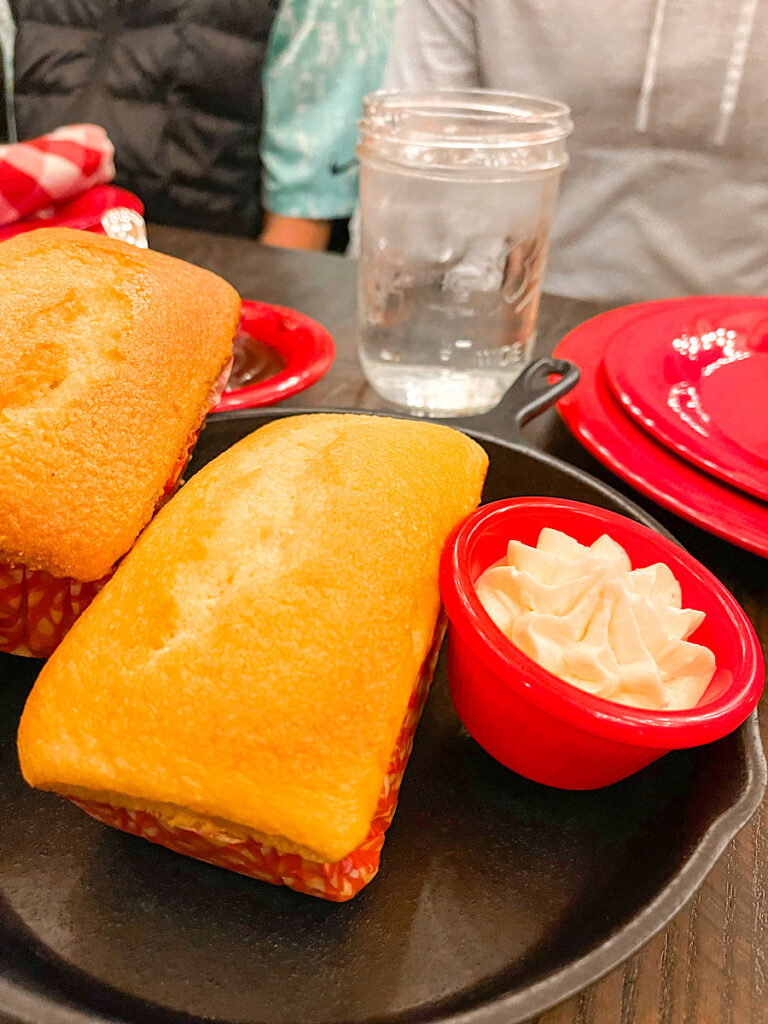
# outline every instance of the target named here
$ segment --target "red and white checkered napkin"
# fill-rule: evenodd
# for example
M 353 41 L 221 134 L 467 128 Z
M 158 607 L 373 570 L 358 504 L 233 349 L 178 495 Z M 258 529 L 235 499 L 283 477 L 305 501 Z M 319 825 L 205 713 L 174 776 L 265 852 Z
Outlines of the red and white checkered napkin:
M 111 181 L 114 176 L 114 149 L 104 130 L 97 125 L 83 124 L 62 127 L 31 141 L 0 146 L 0 226 L 8 225 L 20 220 L 48 216 L 61 204 L 95 186 Z

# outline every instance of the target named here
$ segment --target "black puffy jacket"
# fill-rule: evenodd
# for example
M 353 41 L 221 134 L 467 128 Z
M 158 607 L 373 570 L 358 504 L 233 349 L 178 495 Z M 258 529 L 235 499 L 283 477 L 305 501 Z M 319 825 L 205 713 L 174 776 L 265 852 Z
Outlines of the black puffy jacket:
M 7 143 L 10 135 L 7 114 L 7 99 L 5 89 L 5 83 L 3 75 L 0 72 L 0 144 Z
M 61 125 L 88 121 L 102 125 L 115 145 L 116 183 L 136 192 L 145 203 L 148 220 L 237 234 L 255 234 L 261 223 L 259 144 L 263 105 L 262 74 L 270 29 L 278 0 L 10 0 L 17 29 L 15 56 L 15 106 L 19 139 L 31 138 Z

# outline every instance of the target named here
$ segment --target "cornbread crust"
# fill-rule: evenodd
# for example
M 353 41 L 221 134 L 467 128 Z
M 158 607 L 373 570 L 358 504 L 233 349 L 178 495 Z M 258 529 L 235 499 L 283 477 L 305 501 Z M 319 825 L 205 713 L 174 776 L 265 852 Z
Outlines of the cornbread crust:
M 214 274 L 170 257 L 85 232 L 51 228 L 27 232 L 0 244 L 0 561 L 86 581 L 101 578 L 130 547 L 149 519 L 180 452 L 206 412 L 209 393 L 230 354 L 239 314 L 239 298 L 232 287 Z
M 248 436 L 197 474 L 151 523 L 108 584 L 74 626 L 40 674 L 24 711 L 18 739 L 22 770 L 29 784 L 86 799 L 186 816 L 200 827 L 273 837 L 277 849 L 300 850 L 321 861 L 338 861 L 359 845 L 367 834 L 411 693 L 431 645 L 440 606 L 438 571 L 441 551 L 451 530 L 478 504 L 487 465 L 485 451 L 458 431 L 433 424 L 371 416 L 320 414 L 280 419 Z

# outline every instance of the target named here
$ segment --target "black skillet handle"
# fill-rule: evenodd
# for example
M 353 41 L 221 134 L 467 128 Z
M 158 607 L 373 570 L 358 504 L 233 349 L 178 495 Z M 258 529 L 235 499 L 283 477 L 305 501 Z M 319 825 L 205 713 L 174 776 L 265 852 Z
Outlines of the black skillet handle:
M 470 428 L 476 431 L 520 444 L 525 444 L 521 428 L 531 419 L 552 405 L 576 385 L 580 377 L 580 369 L 574 364 L 562 359 L 546 356 L 531 363 L 520 375 L 497 407 L 484 415 L 443 421 L 461 428 Z M 552 376 L 558 377 L 557 381 L 549 382 Z

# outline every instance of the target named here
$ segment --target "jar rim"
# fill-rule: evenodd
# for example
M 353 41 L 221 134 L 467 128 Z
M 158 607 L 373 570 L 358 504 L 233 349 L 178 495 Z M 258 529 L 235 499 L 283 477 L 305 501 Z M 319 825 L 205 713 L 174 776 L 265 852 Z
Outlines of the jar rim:
M 394 90 L 378 90 L 363 98 L 363 116 L 358 126 L 363 135 L 403 145 L 420 145 L 449 149 L 483 148 L 500 149 L 528 147 L 560 141 L 568 136 L 573 129 L 569 106 L 558 101 L 525 94 L 476 88 L 472 89 L 440 89 L 428 91 Z

